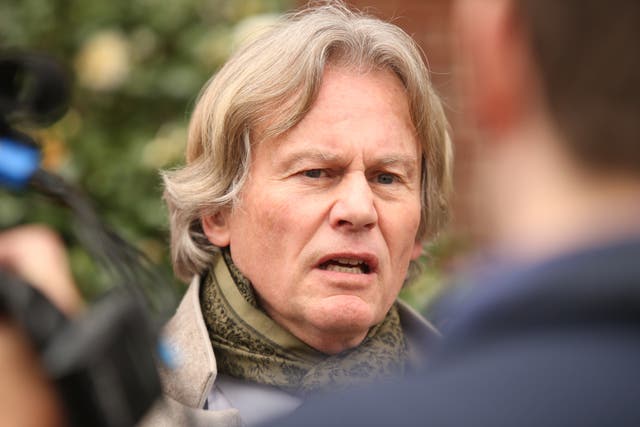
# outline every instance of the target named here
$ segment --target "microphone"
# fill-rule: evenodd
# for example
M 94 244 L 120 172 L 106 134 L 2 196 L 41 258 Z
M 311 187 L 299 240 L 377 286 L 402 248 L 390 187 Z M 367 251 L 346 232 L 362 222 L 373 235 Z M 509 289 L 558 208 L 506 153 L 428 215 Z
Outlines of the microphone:
M 69 75 L 59 63 L 46 55 L 14 52 L 0 53 L 0 118 L 5 124 L 12 123 L 26 123 L 41 126 L 49 125 L 63 116 L 67 110 L 70 97 L 70 80 Z
M 29 136 L 14 129 L 13 125 L 23 124 L 41 127 L 53 123 L 64 115 L 68 108 L 70 96 L 70 79 L 68 73 L 55 61 L 46 55 L 16 52 L 0 52 L 0 185 L 13 189 L 23 189 L 32 175 L 36 172 L 41 160 L 40 152 L 36 144 Z

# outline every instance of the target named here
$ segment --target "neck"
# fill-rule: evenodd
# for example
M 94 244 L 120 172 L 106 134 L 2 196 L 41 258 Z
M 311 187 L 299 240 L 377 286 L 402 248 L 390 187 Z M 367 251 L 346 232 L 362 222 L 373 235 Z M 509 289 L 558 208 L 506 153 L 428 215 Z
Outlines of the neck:
M 636 234 L 640 236 L 640 177 L 590 172 L 577 165 L 561 148 L 559 136 L 540 123 L 532 123 L 516 134 L 510 135 L 489 148 L 491 161 L 484 165 L 479 175 L 479 181 L 484 187 L 481 194 L 490 194 L 482 208 L 491 224 L 491 244 L 500 252 L 526 260 L 532 260 Z
M 271 309 L 263 299 L 259 298 L 261 306 L 273 321 L 285 329 L 301 341 L 318 351 L 328 355 L 334 355 L 356 347 L 361 344 L 368 334 L 369 330 L 356 329 L 344 327 L 327 330 L 328 329 L 319 330 L 310 324 L 302 322 L 291 322 L 286 319 L 281 318 L 276 311 Z
M 306 343 L 317 350 L 329 355 L 335 355 L 354 348 L 360 345 L 366 336 L 368 331 L 363 332 L 355 336 L 352 334 L 342 337 L 338 337 L 334 335 L 330 337 L 324 336 L 310 336 L 307 333 L 304 338 Z

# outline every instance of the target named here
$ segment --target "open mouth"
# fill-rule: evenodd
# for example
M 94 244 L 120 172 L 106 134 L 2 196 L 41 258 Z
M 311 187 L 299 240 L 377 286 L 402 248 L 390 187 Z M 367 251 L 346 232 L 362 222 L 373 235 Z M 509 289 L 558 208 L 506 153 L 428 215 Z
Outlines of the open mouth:
M 369 264 L 363 260 L 354 259 L 346 258 L 334 258 L 320 264 L 319 268 L 323 270 L 333 271 L 337 272 L 353 274 L 368 274 L 371 272 L 371 268 Z

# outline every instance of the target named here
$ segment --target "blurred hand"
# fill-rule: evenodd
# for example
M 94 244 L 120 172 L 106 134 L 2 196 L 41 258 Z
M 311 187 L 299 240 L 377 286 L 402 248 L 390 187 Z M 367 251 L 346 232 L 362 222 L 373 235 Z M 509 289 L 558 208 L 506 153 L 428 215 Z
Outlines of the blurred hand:
M 45 226 L 37 225 L 28 225 L 14 228 L 0 232 L 0 267 L 22 278 L 40 290 L 59 308 L 68 315 L 76 314 L 82 307 L 82 299 L 74 283 L 70 269 L 66 249 L 58 235 Z
M 60 427 L 65 425 L 63 409 L 53 386 L 47 377 L 29 340 L 18 325 L 8 318 L 0 316 L 0 377 L 2 381 L 0 388 L 0 427 Z M 19 276 L 40 290 L 60 309 L 68 315 L 76 314 L 82 307 L 82 300 L 71 276 L 66 249 L 57 234 L 43 226 L 29 225 L 0 232 L 0 268 Z

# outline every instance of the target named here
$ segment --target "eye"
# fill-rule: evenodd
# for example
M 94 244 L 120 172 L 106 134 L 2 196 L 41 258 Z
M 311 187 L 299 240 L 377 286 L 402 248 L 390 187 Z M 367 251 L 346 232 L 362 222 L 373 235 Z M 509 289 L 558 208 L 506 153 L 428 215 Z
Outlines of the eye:
M 377 175 L 376 179 L 377 183 L 387 185 L 395 183 L 397 180 L 397 176 L 393 174 L 387 173 L 384 173 Z
M 322 169 L 309 169 L 311 170 L 306 170 L 302 172 L 302 175 L 309 178 L 320 178 L 324 175 L 326 175 L 326 172 Z

